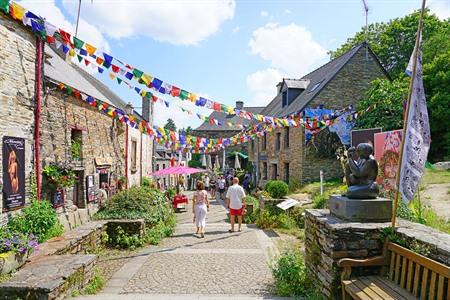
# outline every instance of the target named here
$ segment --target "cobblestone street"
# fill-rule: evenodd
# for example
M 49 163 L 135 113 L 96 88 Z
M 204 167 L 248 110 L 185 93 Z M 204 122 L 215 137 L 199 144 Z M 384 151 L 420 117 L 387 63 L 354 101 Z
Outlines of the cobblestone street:
M 165 239 L 158 247 L 152 246 L 148 247 L 129 260 L 121 269 L 112 276 L 101 294 L 84 298 L 88 299 L 222 299 L 226 298 L 237 299 L 244 299 L 273 298 L 270 294 L 272 282 L 269 260 L 275 249 L 271 240 L 264 232 L 253 226 L 244 226 L 243 231 L 231 234 L 227 232 L 229 225 L 226 221 L 226 211 L 219 201 L 212 200 L 207 220 L 206 237 L 202 240 L 192 234 L 195 230 L 192 220 L 191 207 L 185 212 L 178 213 L 178 226 L 173 237 Z

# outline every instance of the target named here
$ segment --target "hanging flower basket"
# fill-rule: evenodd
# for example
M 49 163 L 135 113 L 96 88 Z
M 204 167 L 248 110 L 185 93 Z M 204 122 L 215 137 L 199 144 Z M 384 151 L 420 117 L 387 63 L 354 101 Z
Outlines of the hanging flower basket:
M 44 174 L 47 180 L 49 187 L 53 190 L 55 190 L 64 188 L 73 187 L 77 179 L 75 172 L 69 168 L 57 165 L 49 165 L 44 168 L 42 173 Z

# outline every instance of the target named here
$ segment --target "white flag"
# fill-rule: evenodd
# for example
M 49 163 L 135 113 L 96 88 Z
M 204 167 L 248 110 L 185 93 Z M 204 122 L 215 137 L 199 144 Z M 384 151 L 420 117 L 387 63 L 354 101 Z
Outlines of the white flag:
M 407 203 L 412 200 L 424 171 L 424 168 L 431 142 L 430 129 L 422 76 L 422 57 L 421 53 L 422 47 L 420 38 L 416 66 L 416 74 L 412 79 L 412 91 L 409 108 L 409 113 L 407 123 L 407 129 L 404 138 L 404 150 L 401 163 L 400 178 L 400 186 L 399 190 L 402 196 L 403 200 Z M 412 72 L 412 67 L 408 66 L 407 73 Z

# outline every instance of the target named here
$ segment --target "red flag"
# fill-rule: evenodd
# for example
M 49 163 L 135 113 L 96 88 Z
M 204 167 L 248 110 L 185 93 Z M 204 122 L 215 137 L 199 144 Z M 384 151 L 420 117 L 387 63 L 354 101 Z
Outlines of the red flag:
M 214 102 L 213 105 L 213 109 L 216 111 L 220 112 L 221 110 L 221 104 L 216 102 Z
M 175 97 L 180 95 L 181 90 L 179 90 L 181 89 L 175 86 L 172 86 L 172 88 L 170 94 Z
M 89 66 L 90 63 L 91 62 L 86 59 L 84 59 L 85 65 L 88 66 Z
M 71 35 L 68 33 L 61 29 L 59 29 L 59 32 L 61 36 L 62 41 L 67 44 L 70 44 L 73 49 L 73 44 L 71 42 Z
M 113 64 L 112 65 L 112 69 L 114 73 L 118 73 L 120 68 L 117 66 Z

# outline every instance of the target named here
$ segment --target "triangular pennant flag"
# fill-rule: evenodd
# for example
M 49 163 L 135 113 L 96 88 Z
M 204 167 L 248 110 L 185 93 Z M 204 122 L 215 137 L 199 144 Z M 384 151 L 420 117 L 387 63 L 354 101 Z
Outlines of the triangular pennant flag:
M 85 56 L 87 56 L 88 53 L 87 52 L 85 49 L 80 49 L 79 51 L 80 55 Z
M 122 79 L 121 79 L 118 77 L 116 78 L 119 85 L 122 83 Z
M 89 55 L 93 55 L 95 53 L 96 49 L 97 48 L 87 43 L 84 44 L 85 48 L 89 54 Z
M 74 46 L 75 48 L 80 49 L 83 47 L 84 43 L 84 41 L 83 41 L 78 38 L 74 36 L 73 35 L 73 40 Z
M 114 80 L 116 77 L 114 73 L 109 73 L 109 76 L 111 80 Z
M 103 52 L 103 54 L 105 61 L 107 64 L 108 65 L 110 65 L 112 62 L 113 57 Z
M 98 57 L 97 56 L 96 61 L 98 65 L 102 65 L 104 61 L 102 58 Z
M 77 57 L 80 64 L 83 60 L 83 57 L 82 56 L 77 54 Z
M 84 59 L 85 65 L 88 66 L 89 66 L 90 63 L 91 62 L 86 59 Z
M 119 69 L 119 67 L 113 64 L 111 66 L 114 73 L 118 73 Z
M 61 29 L 59 29 L 59 33 L 63 42 L 66 44 L 68 44 L 72 45 L 71 41 L 70 40 L 71 35 L 63 30 Z
M 100 67 L 98 67 L 98 71 L 99 73 L 103 73 L 104 69 Z
M 132 80 L 133 76 L 133 74 L 129 72 L 128 72 L 124 75 L 127 79 Z

